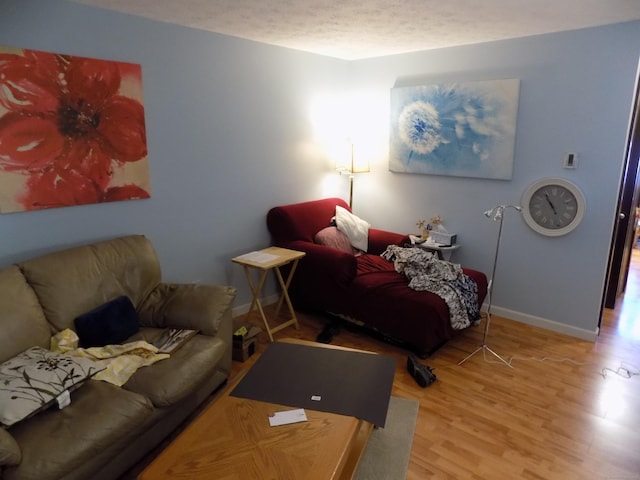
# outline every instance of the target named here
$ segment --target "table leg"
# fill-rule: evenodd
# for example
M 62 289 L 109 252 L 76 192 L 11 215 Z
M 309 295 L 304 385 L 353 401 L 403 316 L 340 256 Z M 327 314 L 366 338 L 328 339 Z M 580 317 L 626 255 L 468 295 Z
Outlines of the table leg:
M 272 333 L 275 333 L 293 324 L 297 330 L 299 326 L 288 292 L 288 287 L 295 269 L 296 260 L 293 265 L 287 281 L 285 282 L 278 267 L 275 267 L 275 272 L 282 290 L 281 297 L 278 303 L 276 314 L 278 314 L 283 300 L 285 301 L 289 309 L 292 318 L 270 329 L 270 339 Z
M 283 300 L 286 300 L 291 313 L 294 318 L 295 314 L 288 295 L 288 290 L 299 261 L 297 258 L 292 264 L 286 282 L 283 282 L 283 280 L 279 267 L 276 267 L 276 275 L 278 278 L 280 285 L 282 289 L 282 293 L 277 304 L 275 314 L 279 316 L 280 309 L 282 305 Z
M 254 286 L 253 280 L 251 276 L 251 272 L 249 266 L 243 265 L 250 289 L 253 295 L 252 301 L 249 309 L 247 313 L 248 318 L 256 306 L 265 325 L 265 327 L 270 341 L 273 342 L 272 330 L 270 328 L 264 311 L 259 298 L 260 293 L 264 285 L 268 270 L 262 270 L 259 281 L 257 286 Z

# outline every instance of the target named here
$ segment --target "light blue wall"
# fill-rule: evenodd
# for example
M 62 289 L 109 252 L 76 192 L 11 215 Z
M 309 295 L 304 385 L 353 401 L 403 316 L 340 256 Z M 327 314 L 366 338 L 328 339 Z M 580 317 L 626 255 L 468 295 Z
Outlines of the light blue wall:
M 126 234 L 143 233 L 153 241 L 160 257 L 164 278 L 169 281 L 230 283 L 239 288 L 238 304 L 246 304 L 251 297 L 241 268 L 229 261 L 232 257 L 270 244 L 264 216 L 271 206 L 292 201 L 318 198 L 324 194 L 322 178 L 330 168 L 324 155 L 315 147 L 310 115 L 312 98 L 345 88 L 348 62 L 156 22 L 57 0 L 0 0 L 0 45 L 13 46 L 142 64 L 144 94 L 152 199 L 0 215 L 0 266 L 50 250 Z
M 418 219 L 440 214 L 463 246 L 455 260 L 490 273 L 498 224 L 486 219 L 481 212 L 499 203 L 518 203 L 525 187 L 540 177 L 561 176 L 577 182 L 587 197 L 587 215 L 578 229 L 565 237 L 550 239 L 534 233 L 513 212 L 506 218 L 495 287 L 494 312 L 532 323 L 557 324 L 574 334 L 594 332 L 597 324 L 640 45 L 640 22 L 478 45 L 348 62 L 146 20 L 58 0 L 0 0 L 0 44 L 142 64 L 152 190 L 152 199 L 0 215 L 0 266 L 54 249 L 129 233 L 145 233 L 157 247 L 166 280 L 229 283 L 239 288 L 238 305 L 245 305 L 251 299 L 241 270 L 228 260 L 233 256 L 269 244 L 264 217 L 270 206 L 333 195 L 348 196 L 346 179 L 331 173 L 332 161 L 324 154 L 311 114 L 318 99 L 331 98 L 350 90 L 368 119 L 366 144 L 356 147 L 370 157 L 372 173 L 356 177 L 354 211 L 377 227 L 412 232 Z M 514 173 L 511 182 L 390 173 L 387 168 L 390 87 L 447 81 L 471 81 L 499 78 L 521 78 Z M 566 151 L 577 151 L 581 159 L 578 170 L 563 170 L 562 163 Z
M 456 258 L 460 263 L 491 273 L 499 224 L 484 217 L 483 212 L 498 204 L 519 204 L 523 192 L 529 184 L 542 177 L 558 176 L 574 181 L 585 193 L 587 206 L 585 219 L 574 232 L 559 238 L 544 237 L 531 230 L 513 209 L 506 213 L 495 280 L 494 312 L 531 323 L 554 327 L 551 322 L 570 325 L 569 333 L 588 336 L 597 327 L 629 120 L 640 51 L 640 21 L 605 27 L 360 61 L 352 65 L 350 79 L 354 91 L 367 91 L 370 98 L 388 98 L 390 89 L 395 86 L 510 78 L 521 79 L 513 177 L 511 181 L 486 180 L 390 173 L 386 167 L 388 146 L 367 182 L 372 187 L 358 194 L 358 213 L 366 218 L 377 217 L 392 229 L 407 230 L 419 219 L 441 214 L 449 231 L 457 233 L 462 247 Z M 563 169 L 565 152 L 578 152 L 580 165 L 574 170 Z M 388 124 L 388 100 L 378 120 Z

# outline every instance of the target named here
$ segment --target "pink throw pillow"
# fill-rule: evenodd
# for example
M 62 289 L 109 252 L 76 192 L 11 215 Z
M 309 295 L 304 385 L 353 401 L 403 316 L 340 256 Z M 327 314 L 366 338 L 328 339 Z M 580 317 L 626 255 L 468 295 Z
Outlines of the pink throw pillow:
M 346 253 L 354 254 L 359 252 L 351 246 L 348 236 L 334 226 L 330 226 L 319 231 L 314 238 L 315 243 L 337 249 Z

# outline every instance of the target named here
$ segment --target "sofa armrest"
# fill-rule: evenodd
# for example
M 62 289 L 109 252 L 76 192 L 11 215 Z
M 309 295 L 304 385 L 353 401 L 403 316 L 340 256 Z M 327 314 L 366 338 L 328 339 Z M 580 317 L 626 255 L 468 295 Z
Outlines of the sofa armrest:
M 0 466 L 8 466 L 21 464 L 22 456 L 21 450 L 18 444 L 10 433 L 4 429 L 0 427 Z
M 354 255 L 329 247 L 301 240 L 297 240 L 281 245 L 282 247 L 305 252 L 306 256 L 301 259 L 299 264 L 297 276 L 303 276 L 307 272 L 311 275 L 316 276 L 327 277 L 340 284 L 349 284 L 355 278 L 357 271 L 357 262 Z
M 184 284 L 160 283 L 142 303 L 138 309 L 141 324 L 145 326 L 165 328 L 167 327 L 195 329 L 206 335 L 215 336 L 218 332 L 222 321 L 232 322 L 231 310 L 236 294 L 235 288 L 223 285 Z
M 385 251 L 388 245 L 394 245 L 403 246 L 407 243 L 410 243 L 410 239 L 408 235 L 401 234 L 387 231 L 370 228 L 369 231 L 369 238 L 368 253 L 372 254 L 379 255 Z

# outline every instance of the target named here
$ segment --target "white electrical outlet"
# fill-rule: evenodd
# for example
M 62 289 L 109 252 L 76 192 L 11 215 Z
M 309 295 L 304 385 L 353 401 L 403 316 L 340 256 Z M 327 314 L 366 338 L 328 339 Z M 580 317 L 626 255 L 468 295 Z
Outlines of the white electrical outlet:
M 568 152 L 565 157 L 564 162 L 564 168 L 570 169 L 574 169 L 577 168 L 578 160 L 578 154 L 574 152 Z

